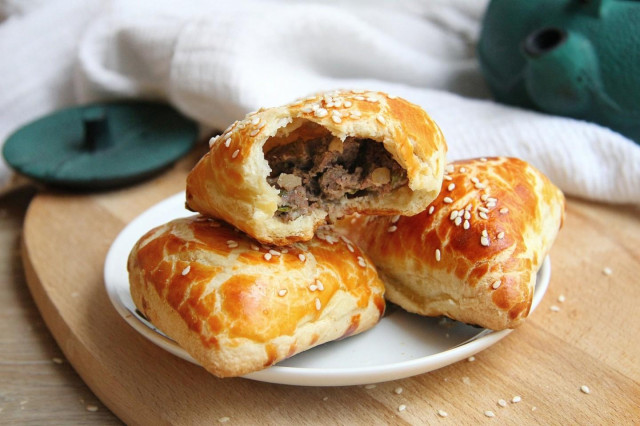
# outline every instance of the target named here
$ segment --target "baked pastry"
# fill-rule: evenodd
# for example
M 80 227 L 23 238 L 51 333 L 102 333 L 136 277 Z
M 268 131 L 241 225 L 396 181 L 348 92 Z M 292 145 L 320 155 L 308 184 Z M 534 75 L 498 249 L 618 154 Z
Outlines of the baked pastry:
M 341 221 L 337 227 L 358 244 L 371 257 L 385 283 L 387 300 L 411 312 L 429 316 L 442 316 L 496 330 L 515 327 L 521 324 L 530 311 L 537 272 L 549 250 L 563 222 L 565 201 L 562 192 L 536 169 L 520 159 L 499 157 L 455 162 L 447 166 L 440 195 L 425 211 L 412 217 L 355 217 Z
M 385 310 L 384 289 L 373 265 L 359 249 L 330 230 L 319 230 L 318 236 L 311 241 L 278 248 L 260 245 L 245 234 L 220 221 L 199 216 L 193 216 L 172 221 L 150 231 L 137 242 L 129 256 L 128 265 L 131 296 L 137 308 L 157 327 L 174 340 L 211 373 L 219 377 L 238 376 L 265 368 L 283 359 L 322 343 L 359 333 L 370 328 L 378 322 Z
M 445 165 L 446 143 L 437 125 L 421 108 L 405 100 L 377 92 L 339 91 L 309 97 L 284 106 L 260 110 L 233 124 L 221 135 L 210 142 L 210 149 L 192 170 L 187 179 L 186 208 L 227 221 L 262 242 L 283 245 L 311 239 L 317 227 L 349 213 L 414 215 L 423 210 L 436 196 L 439 191 Z

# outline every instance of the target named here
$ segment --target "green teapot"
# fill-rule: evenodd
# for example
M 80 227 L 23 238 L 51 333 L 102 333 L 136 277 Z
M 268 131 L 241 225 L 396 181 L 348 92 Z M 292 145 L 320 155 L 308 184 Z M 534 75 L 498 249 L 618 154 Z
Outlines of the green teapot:
M 609 127 L 640 144 L 640 1 L 628 0 L 491 0 L 484 17 L 478 48 L 478 55 L 483 75 L 497 101 L 558 115 L 567 116 L 594 122 Z

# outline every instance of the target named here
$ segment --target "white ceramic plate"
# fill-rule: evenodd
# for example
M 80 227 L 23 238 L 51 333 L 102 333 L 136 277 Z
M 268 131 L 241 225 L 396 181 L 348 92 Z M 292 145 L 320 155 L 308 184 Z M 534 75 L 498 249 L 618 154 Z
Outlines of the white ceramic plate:
M 383 319 L 371 330 L 343 340 L 324 344 L 299 354 L 267 369 L 243 376 L 250 379 L 281 384 L 318 386 L 339 386 L 381 382 L 399 379 L 431 371 L 464 359 L 492 345 L 507 335 L 511 330 L 496 332 L 463 324 L 455 321 L 422 317 L 391 307 Z M 136 330 L 154 343 L 181 358 L 196 363 L 183 349 L 148 322 L 137 312 L 130 295 L 126 265 L 129 252 L 137 240 L 150 229 L 178 217 L 188 216 L 194 214 L 184 209 L 185 193 L 179 193 L 153 206 L 126 226 L 113 243 L 106 257 L 104 275 L 108 295 L 119 314 Z M 546 258 L 538 274 L 532 309 L 538 305 L 547 289 L 550 276 L 550 260 Z

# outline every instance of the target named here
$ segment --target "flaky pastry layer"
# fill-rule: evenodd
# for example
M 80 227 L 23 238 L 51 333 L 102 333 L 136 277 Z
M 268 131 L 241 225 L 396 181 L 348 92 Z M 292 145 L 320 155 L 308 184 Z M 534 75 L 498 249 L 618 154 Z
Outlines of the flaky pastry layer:
M 314 240 L 285 247 L 263 246 L 245 234 L 222 222 L 200 216 L 173 220 L 150 231 L 137 242 L 129 257 L 128 266 L 131 294 L 136 307 L 157 327 L 174 340 L 211 373 L 219 377 L 238 376 L 262 369 L 314 346 L 362 332 L 376 324 L 385 311 L 384 289 L 373 265 L 358 247 L 327 229 L 321 229 Z
M 352 217 L 339 222 L 338 229 L 357 242 L 373 260 L 385 282 L 387 299 L 408 311 L 428 316 L 443 316 L 495 330 L 518 327 L 530 313 L 537 271 L 552 245 L 563 222 L 565 200 L 561 191 L 540 172 L 526 162 L 514 158 L 498 157 L 457 161 L 447 166 L 440 194 L 423 212 L 412 217 Z

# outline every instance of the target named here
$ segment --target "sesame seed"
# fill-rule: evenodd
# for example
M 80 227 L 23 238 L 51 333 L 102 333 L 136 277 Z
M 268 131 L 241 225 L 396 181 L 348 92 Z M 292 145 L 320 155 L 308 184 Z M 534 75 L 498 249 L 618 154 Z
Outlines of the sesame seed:
M 611 268 L 609 267 L 605 267 L 604 269 L 603 267 L 602 273 L 607 276 L 610 276 L 612 273 L 613 272 Z
M 394 393 L 398 395 L 402 393 L 403 392 L 403 388 L 401 387 L 397 387 L 394 389 Z
M 428 210 L 428 214 L 430 215 L 434 212 L 435 206 L 431 205 L 433 206 L 430 206 Z
M 558 297 L 558 302 L 562 303 L 566 302 L 564 301 L 566 300 L 564 295 L 562 294 L 561 293 Z
M 355 96 L 354 99 L 360 101 L 364 101 L 365 99 L 365 97 L 363 96 L 357 95 L 359 96 Z
M 352 106 L 352 102 L 347 100 L 348 101 L 345 101 L 343 105 L 344 105 L 345 108 L 348 108 Z
M 397 226 L 393 225 L 391 226 L 386 230 L 390 233 L 392 233 L 396 231 L 397 230 Z
M 488 218 L 488 217 L 487 213 L 481 211 L 481 212 L 478 213 L 478 216 L 483 219 L 487 220 Z
M 189 265 L 183 269 L 181 273 L 181 275 L 185 276 L 186 275 L 190 272 L 191 266 Z
M 218 422 L 221 423 L 225 423 L 229 421 L 230 419 L 231 418 L 224 416 L 226 417 L 222 417 L 218 419 Z
M 311 292 L 313 292 L 317 290 L 317 286 L 314 284 L 310 284 L 312 285 L 308 285 L 310 286 L 308 287 Z
M 399 221 L 400 217 L 400 215 L 396 215 L 392 217 L 391 222 L 393 223 L 397 223 Z
M 270 261 L 272 257 L 273 256 L 269 253 L 265 253 L 264 256 L 263 256 L 265 260 Z
M 278 291 L 278 295 L 281 297 L 285 296 L 286 295 L 288 291 L 286 289 L 282 289 Z
M 498 281 L 493 282 L 492 287 L 493 289 L 497 289 L 501 286 L 501 282 L 500 280 L 496 280 Z
M 321 310 L 322 306 L 321 302 L 319 298 L 315 298 L 315 307 L 317 311 Z
M 509 212 L 509 209 L 505 207 L 504 207 L 499 210 L 500 215 L 501 214 L 505 214 Z
M 225 138 L 224 144 L 226 148 L 229 148 L 231 142 L 231 138 L 229 137 L 228 136 L 226 140 Z
M 452 191 L 456 187 L 455 183 L 450 183 L 447 187 L 448 191 Z
M 478 209 L 479 211 L 487 213 L 488 211 L 489 213 L 489 209 L 485 207 L 479 206 Z
M 322 398 L 323 401 L 327 401 L 329 398 L 330 397 L 326 396 Z
M 53 359 L 52 357 L 52 362 L 54 362 L 56 364 L 61 364 L 63 363 L 63 359 L 62 359 L 58 357 L 54 357 Z
M 504 231 L 502 231 L 498 233 L 497 236 L 498 239 L 503 239 L 505 235 Z
M 451 212 L 449 219 L 451 220 L 455 220 L 459 216 L 459 212 L 456 210 L 455 210 Z
M 286 248 L 282 248 L 281 251 L 282 254 L 286 254 L 290 251 Z
M 463 376 L 462 379 L 461 379 L 464 384 L 469 385 L 471 384 L 471 379 L 467 376 Z
M 448 413 L 446 411 L 442 410 L 438 410 L 437 413 L 440 417 L 444 417 L 443 418 L 448 416 Z
M 328 111 L 326 109 L 322 108 L 319 108 L 314 111 L 314 115 L 319 118 L 324 117 L 328 115 Z
M 449 197 L 444 197 L 443 202 L 449 204 L 453 202 L 453 199 Z
M 400 412 L 405 411 L 407 407 L 406 406 L 405 404 L 402 404 L 398 406 L 398 411 Z
M 453 173 L 455 170 L 454 166 L 452 164 L 448 164 L 445 168 L 445 172 L 448 173 Z
M 319 291 L 323 291 L 324 290 L 324 286 L 322 282 L 320 280 L 316 279 L 315 281 L 317 288 Z
M 258 128 L 253 129 L 250 133 L 250 137 L 251 135 L 252 137 L 257 135 L 260 131 L 260 129 Z
M 552 305 L 551 307 L 550 305 L 550 310 L 554 312 L 559 312 L 560 310 L 560 308 L 556 305 Z
M 260 250 L 258 246 L 255 244 L 251 244 L 251 249 L 255 251 L 259 251 Z
M 218 140 L 219 136 L 214 136 L 216 137 L 212 137 L 209 141 L 209 146 L 210 148 L 214 145 L 217 140 Z
M 371 96 L 368 96 L 365 100 L 372 103 L 377 103 L 378 101 L 379 100 Z
M 361 116 L 361 115 L 360 111 L 351 111 L 350 116 L 352 118 L 360 118 Z
M 352 245 L 351 244 L 347 244 L 347 248 L 351 253 L 355 253 L 353 252 L 355 251 Z
M 474 362 L 476 360 L 475 357 L 476 356 L 471 356 L 466 360 L 469 362 Z
M 235 159 L 238 155 L 240 150 L 238 149 L 237 149 L 233 152 L 232 157 L 233 158 Z
M 470 224 L 469 220 L 465 220 L 463 224 L 463 228 L 466 230 L 470 228 Z
M 464 173 L 466 172 L 466 168 L 465 167 L 461 167 L 459 170 L 459 172 Z
M 441 259 L 441 251 L 438 249 L 436 249 L 435 252 L 435 258 L 437 262 L 438 260 L 438 263 Z
M 379 123 L 384 124 L 385 124 L 385 119 L 382 115 L 378 114 L 376 117 L 376 119 Z
M 486 187 L 486 185 L 481 183 L 476 183 L 474 186 L 475 188 L 480 190 L 481 189 L 487 188 Z
M 487 194 L 482 194 L 484 195 L 480 195 L 482 196 L 480 197 L 483 202 L 486 202 L 489 197 L 489 195 Z
M 255 125 L 259 123 L 261 121 L 260 117 L 257 116 L 252 119 L 251 124 Z
M 342 121 L 341 117 L 340 117 L 336 115 L 332 115 L 332 117 L 331 118 L 334 123 L 341 123 Z
M 228 240 L 226 243 L 229 248 L 234 248 L 238 247 L 238 243 L 236 241 L 232 240 Z
M 327 102 L 325 106 L 327 108 L 331 108 L 335 106 L 334 102 Z
M 588 386 L 584 385 L 582 385 L 580 389 L 582 393 L 589 394 L 590 392 L 590 390 Z
M 487 417 L 491 418 L 495 417 L 495 415 L 492 410 L 488 410 L 484 412 L 484 415 Z
M 452 181 L 454 179 L 451 176 L 445 175 L 444 174 L 443 179 L 448 181 Z
M 488 237 L 488 231 L 487 233 L 486 229 L 483 229 L 481 233 L 482 236 L 487 237 Z
M 299 255 L 298 253 L 298 259 L 303 262 L 307 261 L 306 260 L 306 258 L 304 254 L 300 253 Z
M 97 412 L 99 407 L 93 404 L 87 404 L 85 408 L 86 408 L 87 411 L 92 412 Z
M 305 106 L 300 110 L 304 113 L 309 113 L 313 110 L 311 106 Z
M 462 222 L 462 217 L 458 216 L 454 221 L 455 226 L 459 226 Z
M 497 205 L 496 202 L 493 202 L 491 201 L 489 202 L 485 205 L 489 208 L 492 208 L 496 206 Z
M 519 396 L 514 396 L 511 400 L 512 403 L 519 403 L 521 401 L 521 397 Z
M 280 252 L 276 250 L 270 249 L 269 252 L 271 255 L 276 256 L 281 256 L 281 252 Z
M 490 242 L 488 238 L 484 236 L 482 236 L 480 240 L 481 245 L 486 247 L 490 246 Z
M 476 177 L 472 177 L 469 179 L 473 182 L 472 183 L 476 184 L 479 183 L 479 179 Z
M 364 268 L 365 266 L 366 268 L 366 263 L 365 259 L 361 256 L 358 256 L 357 259 L 359 265 Z
M 465 210 L 468 211 L 470 211 L 473 207 L 472 203 L 469 203 L 469 205 L 468 203 L 466 207 L 465 205 Z
M 363 387 L 366 389 L 372 389 L 376 388 L 377 385 L 375 384 L 368 384 Z
M 487 160 L 487 158 L 483 157 L 481 158 L 480 159 L 481 162 L 486 162 Z
M 507 402 L 503 399 L 499 399 L 497 402 L 501 407 L 505 407 L 507 406 Z

